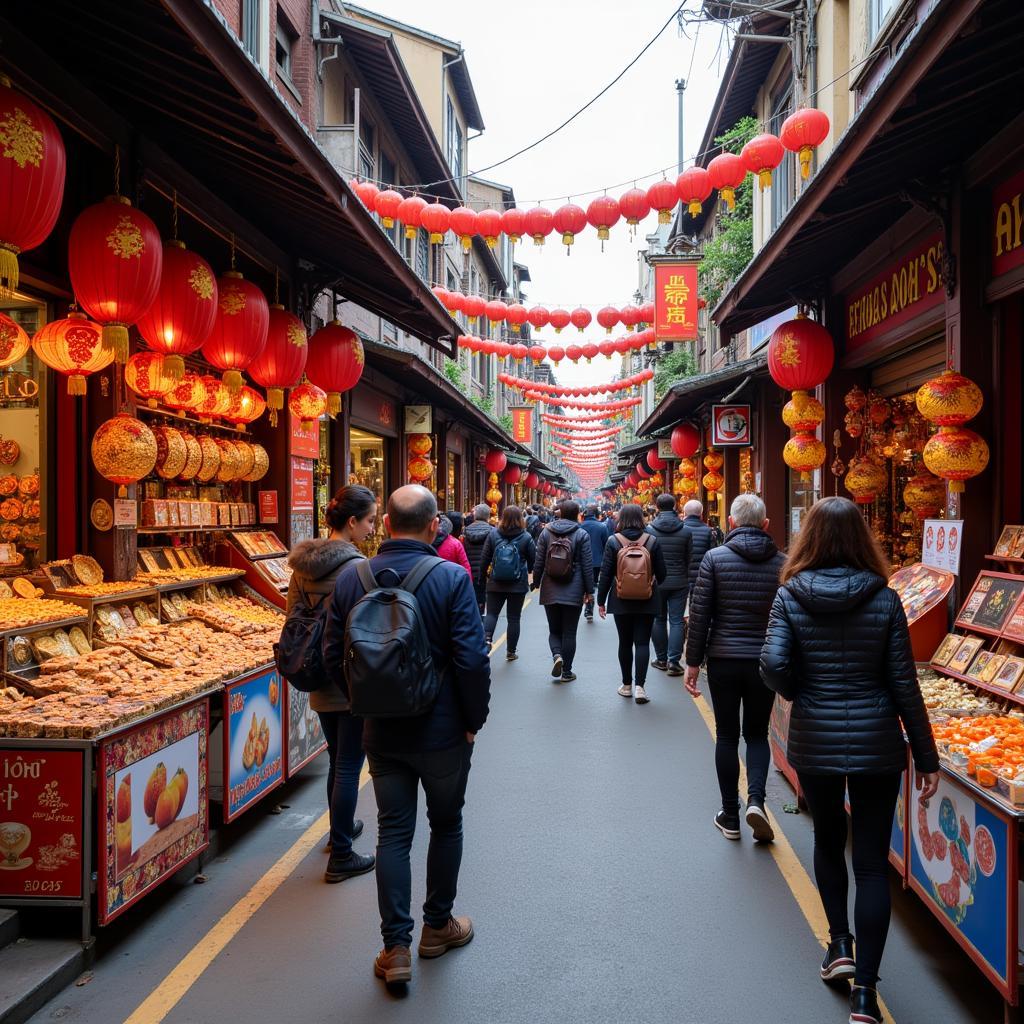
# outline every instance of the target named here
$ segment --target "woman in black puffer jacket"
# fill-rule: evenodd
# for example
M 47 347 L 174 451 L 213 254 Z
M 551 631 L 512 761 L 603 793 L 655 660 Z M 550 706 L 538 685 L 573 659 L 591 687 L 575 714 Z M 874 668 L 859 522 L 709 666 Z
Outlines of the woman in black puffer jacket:
M 857 507 L 845 498 L 831 497 L 818 502 L 808 514 L 786 562 L 761 656 L 761 674 L 768 687 L 793 703 L 787 753 L 813 817 L 815 833 L 814 868 L 832 939 L 820 970 L 824 981 L 854 977 L 850 1020 L 870 1024 L 881 1021 L 875 989 L 890 918 L 888 855 L 892 823 L 906 757 L 903 729 L 908 735 L 924 802 L 937 791 L 938 756 L 917 679 L 906 617 L 899 596 L 886 585 L 887 564 Z M 858 954 L 855 959 L 847 915 L 846 816 L 844 799 L 847 788 L 851 804 Z
M 536 558 L 535 542 L 526 529 L 521 509 L 511 504 L 504 509 L 498 528 L 492 531 L 484 543 L 480 566 L 480 576 L 486 583 L 486 613 L 484 619 L 484 631 L 488 645 L 492 643 L 494 631 L 502 608 L 506 606 L 507 624 L 507 660 L 516 661 L 523 606 L 529 589 L 529 572 Z M 513 578 L 510 569 L 510 557 L 514 550 L 517 573 Z M 502 555 L 499 548 L 505 549 Z

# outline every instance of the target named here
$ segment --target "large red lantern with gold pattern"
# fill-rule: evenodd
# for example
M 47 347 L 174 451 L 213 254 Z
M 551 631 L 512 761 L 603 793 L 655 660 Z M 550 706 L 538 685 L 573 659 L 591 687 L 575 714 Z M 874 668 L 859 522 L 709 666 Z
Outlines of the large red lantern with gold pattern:
M 129 348 L 128 328 L 139 321 L 153 304 L 159 289 L 162 271 L 163 249 L 157 229 L 151 220 L 122 196 L 113 196 L 82 211 L 72 226 L 69 239 L 68 268 L 73 289 L 84 310 L 102 326 L 102 342 L 121 364 L 127 360 Z
M 784 447 L 783 452 L 783 460 L 791 469 L 801 474 L 801 479 L 805 481 L 810 480 L 812 471 L 818 468 L 824 463 L 826 455 L 825 444 L 811 431 L 801 431 L 794 433 Z
M 66 159 L 62 138 L 53 120 L 32 100 L 13 89 L 5 76 L 0 76 L 0 194 L 3 198 L 0 208 L 0 293 L 11 294 L 17 289 L 19 281 L 18 253 L 40 246 L 52 232 L 60 211 L 65 181 Z
M 272 426 L 278 425 L 278 412 L 284 408 L 284 394 L 287 389 L 296 386 L 301 379 L 306 365 L 308 349 L 307 332 L 304 324 L 299 318 L 279 304 L 272 304 L 270 308 L 267 342 L 263 350 L 248 368 L 249 375 L 254 382 L 266 389 L 266 400 L 270 413 L 269 419 Z
M 206 387 L 201 376 L 191 371 L 186 371 L 183 377 L 163 399 L 163 404 L 175 409 L 182 415 L 187 411 L 195 411 L 205 400 L 207 396 Z
M 218 281 L 218 307 L 213 328 L 202 348 L 203 355 L 211 365 L 223 371 L 223 382 L 233 394 L 237 394 L 243 383 L 242 372 L 260 355 L 266 344 L 269 327 L 269 305 L 262 291 L 254 284 L 244 279 L 240 272 L 230 269 Z
M 166 373 L 165 358 L 162 354 L 152 351 L 141 351 L 131 356 L 125 366 L 124 375 L 126 385 L 151 408 L 156 408 L 158 404 L 178 383 Z
M 22 326 L 5 314 L 0 313 L 0 368 L 9 367 L 23 358 L 31 345 L 31 341 L 27 333 Z
M 909 479 L 904 487 L 903 494 L 904 504 L 914 512 L 918 519 L 934 518 L 939 515 L 946 502 L 946 485 L 943 480 L 922 469 Z
M 984 398 L 980 388 L 971 380 L 960 374 L 948 369 L 936 378 L 928 381 L 919 388 L 916 397 L 917 408 L 923 417 L 938 426 L 961 426 L 979 414 L 984 404 Z
M 760 134 L 749 141 L 741 150 L 741 158 L 747 170 L 758 177 L 761 192 L 772 184 L 772 172 L 782 161 L 785 155 L 784 147 L 776 136 L 769 134 Z
M 431 451 L 433 444 L 431 436 L 425 433 L 416 433 L 409 435 L 407 444 L 409 451 L 414 455 L 426 455 Z
M 165 357 L 164 374 L 173 380 L 180 380 L 185 371 L 183 357 L 195 352 L 202 346 L 212 331 L 217 311 L 218 294 L 216 281 L 212 269 L 202 257 L 186 249 L 183 242 L 172 240 L 164 244 L 160 281 L 155 299 L 137 323 L 138 329 L 149 348 Z
M 844 486 L 848 492 L 852 494 L 855 502 L 859 504 L 870 504 L 886 489 L 888 482 L 888 476 L 884 469 L 865 456 L 855 456 L 850 463 L 850 467 L 844 479 Z
M 926 466 L 933 474 L 949 482 L 951 493 L 962 493 L 965 488 L 964 482 L 980 474 L 987 466 L 990 456 L 988 444 L 978 433 L 965 427 L 943 426 L 927 443 L 923 451 L 923 458 Z
M 434 466 L 430 459 L 425 456 L 415 456 L 411 456 L 407 464 L 407 471 L 409 479 L 415 483 L 421 483 L 429 479 L 434 471 Z
M 827 378 L 832 369 L 834 361 L 834 348 L 831 336 L 823 326 L 799 313 L 796 318 L 780 325 L 772 334 L 768 348 L 768 366 L 771 377 L 781 387 L 793 391 L 814 389 Z
M 204 375 L 201 380 L 205 390 L 205 397 L 195 409 L 202 422 L 211 422 L 213 418 L 223 416 L 230 408 L 234 397 L 222 380 L 212 375 Z
M 784 121 L 780 133 L 780 141 L 787 150 L 798 153 L 801 167 L 801 174 L 804 179 L 809 178 L 812 151 L 827 138 L 830 125 L 828 116 L 822 111 L 815 108 L 800 108 Z
M 303 382 L 291 391 L 288 402 L 289 409 L 294 416 L 300 420 L 300 424 L 303 429 L 308 430 L 327 412 L 327 395 L 317 386 L 309 382 Z
M 327 412 L 333 419 L 341 410 L 341 394 L 353 388 L 361 377 L 365 362 L 364 347 L 354 331 L 335 320 L 318 330 L 309 340 L 306 373 L 309 380 L 327 393 Z
M 257 420 L 267 408 L 267 402 L 259 392 L 248 386 L 244 386 L 237 395 L 233 397 L 230 407 L 224 414 L 224 418 L 240 429 L 245 425 Z
M 72 311 L 66 319 L 51 322 L 39 330 L 32 339 L 33 350 L 43 363 L 68 377 L 67 392 L 72 395 L 86 395 L 86 378 L 108 366 L 114 360 L 114 353 L 103 345 L 101 327 L 79 312 Z
M 782 420 L 792 431 L 814 432 L 825 417 L 825 411 L 823 405 L 805 391 L 795 391 L 791 400 L 783 407 Z

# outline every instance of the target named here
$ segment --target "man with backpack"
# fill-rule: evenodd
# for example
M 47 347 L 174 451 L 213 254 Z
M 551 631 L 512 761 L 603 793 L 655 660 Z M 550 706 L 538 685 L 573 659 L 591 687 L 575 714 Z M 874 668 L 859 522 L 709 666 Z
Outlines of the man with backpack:
M 594 575 L 595 588 L 599 585 L 600 567 L 602 563 L 604 548 L 610 534 L 607 525 L 598 519 L 598 507 L 592 504 L 585 507 L 580 527 L 588 534 L 592 547 L 592 561 L 595 568 Z M 585 607 L 584 615 L 588 622 L 593 622 L 593 599 Z M 593 598 L 593 592 L 589 595 Z
M 481 566 L 484 544 L 494 531 L 489 521 L 491 513 L 489 505 L 481 503 L 474 507 L 472 521 L 464 527 L 462 539 L 466 552 L 480 615 L 484 615 L 486 599 L 486 581 L 481 574 Z
M 427 488 L 408 484 L 390 495 L 385 523 L 389 536 L 374 559 L 349 566 L 338 578 L 326 628 L 324 658 L 328 670 L 351 700 L 353 713 L 365 718 L 364 740 L 378 808 L 377 882 L 383 946 L 374 964 L 375 975 L 389 985 L 411 981 L 412 918 L 410 853 L 416 824 L 418 785 L 424 788 L 430 831 L 424 924 L 418 948 L 419 956 L 432 959 L 471 941 L 474 927 L 468 917 L 452 917 L 463 844 L 462 813 L 474 739 L 489 714 L 490 663 L 471 581 L 461 567 L 437 557 L 431 545 L 439 527 L 436 500 Z
M 668 573 L 659 588 L 660 604 L 652 635 L 655 657 L 650 665 L 672 676 L 684 676 L 684 670 L 681 665 L 684 642 L 684 619 L 689 591 L 689 570 L 692 545 L 692 535 L 676 512 L 676 497 L 668 493 L 657 496 L 656 503 L 658 513 L 646 530 L 657 538 L 664 553 Z
M 584 604 L 590 601 L 594 585 L 592 546 L 588 534 L 581 529 L 579 522 L 579 505 L 574 501 L 565 501 L 559 506 L 560 517 L 545 527 L 539 538 L 533 576 L 533 589 L 540 589 L 540 602 L 545 608 L 549 626 L 549 645 L 553 660 L 551 674 L 558 682 L 569 682 L 577 679 L 572 669 L 577 643 L 578 624 Z

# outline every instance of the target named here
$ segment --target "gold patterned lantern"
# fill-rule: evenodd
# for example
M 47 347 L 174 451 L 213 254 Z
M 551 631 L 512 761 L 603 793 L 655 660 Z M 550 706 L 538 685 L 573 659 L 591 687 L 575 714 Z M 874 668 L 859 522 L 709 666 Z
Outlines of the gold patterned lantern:
M 253 467 L 247 475 L 242 478 L 245 482 L 256 482 L 263 478 L 269 470 L 270 463 L 268 454 L 265 448 L 259 444 L 253 443 L 249 446 L 253 449 L 254 463 Z
M 205 435 L 198 438 L 202 453 L 202 462 L 196 473 L 196 479 L 203 483 L 207 483 L 215 477 L 220 467 L 221 452 L 219 447 L 214 439 Z
M 917 408 L 923 417 L 938 426 L 961 426 L 978 415 L 983 407 L 984 399 L 980 388 L 972 381 L 960 374 L 948 369 L 938 376 L 922 385 L 916 395 Z
M 844 403 L 847 409 L 853 413 L 858 413 L 863 411 L 867 404 L 867 396 L 861 387 L 855 386 L 848 391 L 844 397 Z
M 710 471 L 717 471 L 721 469 L 724 464 L 724 457 L 717 451 L 710 448 L 703 458 L 703 464 L 706 469 Z
M 803 481 L 809 481 L 813 470 L 818 468 L 825 462 L 826 450 L 824 443 L 812 431 L 798 431 L 792 435 L 783 448 L 783 460 L 792 470 L 799 472 Z
M 924 470 L 920 470 L 906 482 L 903 492 L 903 500 L 905 505 L 914 512 L 918 519 L 932 518 L 938 515 L 945 505 L 946 497 L 946 486 L 943 480 Z
M 26 331 L 15 321 L 5 314 L 0 313 L 0 368 L 8 367 L 19 361 L 26 353 L 31 345 L 31 341 Z
M 203 449 L 198 439 L 192 433 L 180 432 L 186 448 L 186 462 L 179 474 L 179 478 L 183 481 L 189 481 L 194 479 L 202 465 L 203 459 Z
M 233 400 L 233 395 L 223 381 L 212 375 L 207 375 L 201 378 L 205 390 L 206 398 L 195 408 L 201 422 L 210 423 L 214 417 L 223 416 L 231 407 Z
M 255 466 L 255 453 L 253 445 L 243 440 L 234 441 L 235 448 L 239 458 L 238 472 L 236 478 L 238 480 L 245 481 Z
M 502 499 L 502 493 L 498 486 L 498 477 L 497 473 L 490 473 L 488 479 L 489 487 L 485 496 L 487 502 L 492 508 L 492 512 L 496 512 L 496 506 Z
M 407 472 L 410 480 L 416 483 L 421 483 L 430 478 L 434 470 L 431 460 L 421 455 L 416 456 L 412 456 L 407 464 Z
M 795 431 L 814 432 L 819 424 L 824 420 L 825 412 L 823 405 L 806 391 L 794 391 L 791 400 L 783 407 L 782 418 L 786 426 Z
M 220 452 L 220 463 L 216 476 L 216 480 L 221 483 L 229 483 L 239 478 L 241 461 L 235 442 L 217 437 L 216 442 Z
M 718 493 L 724 488 L 724 479 L 721 474 L 714 470 L 711 470 L 702 477 L 702 484 L 704 488 L 708 493 L 709 502 L 715 502 Z
M 292 415 L 299 419 L 302 429 L 310 430 L 327 411 L 327 396 L 325 392 L 315 385 L 306 381 L 291 391 L 288 401 L 289 409 Z
M 844 486 L 858 504 L 870 504 L 876 499 L 879 493 L 885 490 L 888 480 L 885 470 L 869 458 L 862 456 L 852 458 L 849 469 L 844 480 Z
M 104 478 L 118 485 L 118 497 L 127 497 L 127 486 L 137 482 L 151 473 L 155 466 L 158 453 L 157 441 L 149 427 L 127 413 L 120 413 L 99 427 L 92 440 L 91 451 L 94 466 Z
M 207 396 L 206 386 L 199 375 L 188 370 L 175 387 L 164 396 L 162 403 L 176 410 L 181 417 L 188 411 L 194 411 L 204 402 Z
M 425 456 L 432 450 L 432 440 L 429 434 L 419 433 L 409 435 L 408 443 L 408 447 L 411 454 L 415 456 Z
M 153 428 L 153 433 L 156 440 L 158 452 L 155 466 L 158 475 L 164 479 L 172 479 L 181 475 L 186 466 L 188 459 L 188 449 L 183 434 L 174 427 L 161 425 Z
M 864 418 L 862 412 L 858 411 L 851 411 L 846 414 L 844 422 L 846 431 L 849 436 L 853 438 L 858 438 L 862 436 L 864 431 Z
M 179 384 L 165 370 L 165 357 L 161 353 L 147 350 L 136 353 L 129 358 L 125 366 L 124 373 L 125 383 L 136 395 L 143 399 L 150 408 L 156 408 L 161 400 Z
M 943 426 L 926 444 L 923 453 L 925 465 L 935 475 L 950 482 L 950 490 L 954 493 L 962 493 L 965 488 L 964 481 L 980 474 L 987 466 L 990 456 L 988 444 L 979 434 L 965 427 Z

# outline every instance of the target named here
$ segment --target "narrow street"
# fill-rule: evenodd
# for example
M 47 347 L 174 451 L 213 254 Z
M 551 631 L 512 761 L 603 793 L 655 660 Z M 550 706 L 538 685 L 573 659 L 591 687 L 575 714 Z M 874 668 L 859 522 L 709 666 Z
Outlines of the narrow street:
M 35 1022 L 195 1024 L 217 1020 L 385 1023 L 392 1021 L 613 1022 L 839 1021 L 845 1018 L 846 1000 L 816 978 L 822 950 L 809 923 L 822 919 L 813 888 L 808 885 L 811 845 L 809 818 L 781 812 L 794 796 L 780 776 L 772 772 L 768 803 L 785 835 L 773 849 L 722 840 L 710 823 L 717 804 L 711 738 L 701 710 L 674 680 L 652 670 L 646 707 L 619 698 L 612 621 L 582 624 L 576 683 L 555 686 L 549 679 L 545 616 L 534 598 L 526 608 L 519 661 L 507 663 L 503 642 L 494 651 L 492 715 L 478 742 L 467 802 L 465 855 L 457 911 L 474 917 L 475 942 L 436 961 L 414 961 L 414 981 L 403 998 L 388 994 L 371 973 L 380 939 L 372 875 L 329 887 L 322 883 L 324 757 L 280 795 L 281 814 L 258 813 L 233 830 L 219 856 L 205 866 L 206 884 L 172 883 L 103 933 L 91 982 L 65 991 L 31 1019 Z M 999 1000 L 957 947 L 933 923 L 919 901 L 896 891 L 894 921 L 879 987 L 895 1022 L 992 1022 L 1002 1019 Z M 371 851 L 376 828 L 372 788 L 365 784 L 359 804 L 367 829 L 356 849 Z M 426 823 L 422 815 L 414 862 L 414 912 L 423 895 Z

